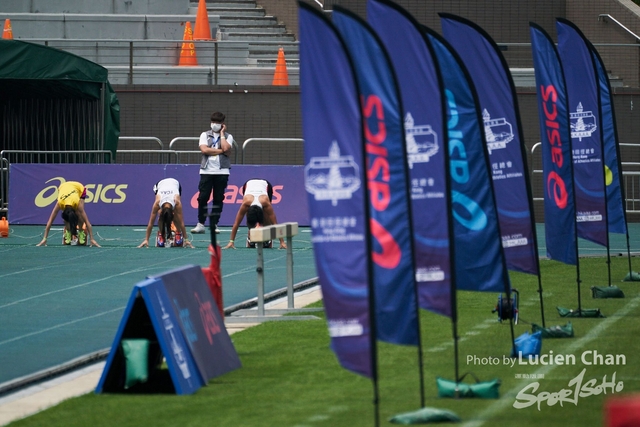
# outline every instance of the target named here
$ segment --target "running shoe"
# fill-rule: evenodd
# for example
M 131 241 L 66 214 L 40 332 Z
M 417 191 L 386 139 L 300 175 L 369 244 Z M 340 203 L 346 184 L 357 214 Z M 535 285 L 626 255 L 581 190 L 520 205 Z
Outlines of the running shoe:
M 82 230 L 81 229 L 78 233 L 78 243 L 81 245 L 85 245 L 86 243 L 86 233 Z
M 197 223 L 196 227 L 191 230 L 192 233 L 197 234 L 203 234 L 205 231 L 205 226 L 202 224 L 201 223 Z
M 183 240 L 182 235 L 180 232 L 176 232 L 175 235 L 174 246 L 178 246 L 179 247 L 183 246 Z
M 156 246 L 159 247 L 164 247 L 165 245 L 165 240 L 163 235 L 161 234 L 163 233 L 158 232 L 157 237 L 157 241 Z
M 67 245 L 71 244 L 71 235 L 70 231 L 66 230 L 64 232 L 64 244 Z

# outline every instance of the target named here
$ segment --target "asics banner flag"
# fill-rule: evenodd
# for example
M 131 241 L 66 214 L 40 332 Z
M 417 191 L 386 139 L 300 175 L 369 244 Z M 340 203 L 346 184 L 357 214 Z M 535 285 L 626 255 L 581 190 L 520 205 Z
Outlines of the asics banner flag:
M 447 71 L 442 73 L 445 91 L 448 122 L 448 144 L 450 181 L 452 196 L 452 215 L 454 219 L 455 276 L 457 289 L 477 291 L 509 292 L 509 279 L 499 226 L 488 156 L 483 135 L 482 121 L 475 89 L 468 73 L 461 60 L 451 46 L 435 32 L 425 28 L 424 30 L 433 46 L 440 69 Z
M 354 71 L 343 42 L 331 23 L 316 10 L 301 2 L 299 6 L 300 46 L 300 71 L 302 118 L 305 156 L 305 185 L 308 195 L 311 229 L 317 269 L 322 292 L 332 349 L 344 368 L 367 377 L 373 378 L 372 346 L 370 320 L 369 286 L 371 270 L 369 265 L 368 222 L 362 120 Z
M 627 230 L 625 208 L 625 200 L 622 189 L 621 168 L 620 160 L 619 145 L 614 108 L 611 93 L 611 89 L 607 72 L 601 57 L 593 45 L 589 41 L 588 45 L 591 51 L 596 66 L 600 95 L 603 147 L 605 169 L 605 180 L 607 204 L 608 232 L 626 234 Z
M 568 264 L 575 265 L 577 261 L 576 244 L 576 223 L 574 198 L 572 156 L 567 93 L 564 76 L 560 60 L 553 41 L 542 28 L 532 23 L 530 29 L 537 92 L 542 152 L 544 196 L 545 230 L 547 253 L 548 258 Z
M 487 33 L 474 23 L 458 16 L 440 13 L 443 35 L 461 57 L 470 74 L 477 91 L 482 115 L 486 143 L 490 156 L 490 164 L 499 217 L 502 241 L 509 269 L 539 275 L 534 221 L 533 220 L 531 196 L 527 173 L 525 148 L 514 85 L 508 66 L 497 45 Z
M 405 140 L 411 187 L 411 198 L 415 257 L 415 275 L 418 288 L 420 307 L 442 315 L 452 316 L 452 306 L 449 231 L 445 153 L 446 128 L 442 90 L 432 53 L 416 22 L 408 13 L 391 1 L 383 0 L 368 0 L 367 5 L 367 20 L 377 33 L 390 56 L 400 89 L 404 119 Z
M 372 283 L 375 305 L 376 339 L 395 344 L 419 345 L 418 310 L 414 277 L 414 261 L 412 240 L 411 207 L 408 188 L 408 176 L 402 113 L 396 79 L 387 53 L 374 32 L 367 23 L 348 11 L 336 6 L 332 14 L 332 22 L 342 36 L 355 67 L 361 103 L 365 138 L 370 224 L 372 243 L 373 278 Z
M 594 61 L 586 39 L 579 29 L 570 21 L 560 18 L 555 21 L 558 37 L 558 50 L 565 76 L 569 101 L 570 121 L 574 170 L 574 182 L 578 236 L 604 246 L 608 245 L 606 201 L 604 182 L 604 165 L 602 155 L 602 122 L 600 114 L 600 102 L 599 88 Z

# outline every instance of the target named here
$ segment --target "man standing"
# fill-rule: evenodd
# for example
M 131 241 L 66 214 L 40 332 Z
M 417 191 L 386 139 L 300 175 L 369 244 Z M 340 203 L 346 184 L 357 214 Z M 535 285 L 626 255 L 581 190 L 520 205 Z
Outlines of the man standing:
M 204 132 L 200 135 L 199 146 L 202 156 L 200 168 L 200 174 L 198 204 L 198 223 L 190 232 L 200 234 L 205 232 L 205 222 L 208 211 L 206 206 L 213 192 L 213 204 L 218 204 L 222 207 L 229 176 L 230 164 L 229 152 L 233 143 L 233 136 L 226 131 L 225 115 L 220 112 L 214 112 L 211 116 L 211 130 Z M 216 219 L 216 224 L 209 224 L 215 227 L 215 232 L 219 233 Z

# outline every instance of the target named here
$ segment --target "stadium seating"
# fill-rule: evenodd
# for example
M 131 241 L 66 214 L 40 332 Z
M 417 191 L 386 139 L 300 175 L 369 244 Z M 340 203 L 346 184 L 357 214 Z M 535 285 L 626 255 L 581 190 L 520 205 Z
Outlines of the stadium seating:
M 291 85 L 298 85 L 298 46 L 293 35 L 274 16 L 270 16 L 253 0 L 220 0 L 207 2 L 207 12 L 213 41 L 195 41 L 198 66 L 178 67 L 179 55 L 184 36 L 184 24 L 188 21 L 195 25 L 198 2 L 167 0 L 158 0 L 151 2 L 133 2 L 122 0 L 112 2 L 60 1 L 35 0 L 31 2 L 8 0 L 0 5 L 0 17 L 11 20 L 14 39 L 43 44 L 76 54 L 106 67 L 109 71 L 109 79 L 112 84 L 176 84 L 271 85 L 279 47 L 284 48 Z

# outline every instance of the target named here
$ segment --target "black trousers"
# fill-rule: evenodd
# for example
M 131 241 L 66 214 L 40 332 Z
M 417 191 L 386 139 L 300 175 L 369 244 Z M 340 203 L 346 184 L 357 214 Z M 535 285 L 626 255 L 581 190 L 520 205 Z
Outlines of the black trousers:
M 208 212 L 207 204 L 213 192 L 213 204 L 217 204 L 221 206 L 221 212 L 224 205 L 224 194 L 227 186 L 229 175 L 215 175 L 201 174 L 198 188 L 199 192 L 198 200 L 198 222 L 204 225 Z M 217 220 L 215 224 L 210 224 L 211 227 L 217 225 Z

